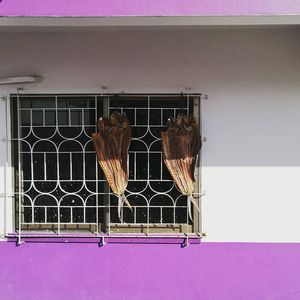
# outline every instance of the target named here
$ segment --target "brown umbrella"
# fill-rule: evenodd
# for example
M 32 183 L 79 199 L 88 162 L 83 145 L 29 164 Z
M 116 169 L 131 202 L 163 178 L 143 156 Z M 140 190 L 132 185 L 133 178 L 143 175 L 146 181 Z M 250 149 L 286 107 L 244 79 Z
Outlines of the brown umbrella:
M 98 122 L 98 133 L 94 133 L 92 137 L 95 147 L 98 161 L 111 188 L 114 194 L 118 195 L 118 214 L 121 221 L 121 209 L 125 203 L 132 209 L 130 204 L 124 194 L 128 181 L 128 152 L 131 136 L 131 129 L 130 124 L 125 114 L 121 114 L 115 111 L 109 118 L 101 117 Z
M 201 140 L 199 130 L 194 116 L 188 117 L 180 114 L 176 119 L 168 119 L 167 130 L 161 133 L 164 158 L 164 161 L 178 189 L 182 194 L 187 196 L 189 217 L 192 219 L 191 206 L 191 202 L 200 211 L 196 201 L 193 196 L 193 194 L 196 182 L 194 174 L 197 159 L 201 146 Z

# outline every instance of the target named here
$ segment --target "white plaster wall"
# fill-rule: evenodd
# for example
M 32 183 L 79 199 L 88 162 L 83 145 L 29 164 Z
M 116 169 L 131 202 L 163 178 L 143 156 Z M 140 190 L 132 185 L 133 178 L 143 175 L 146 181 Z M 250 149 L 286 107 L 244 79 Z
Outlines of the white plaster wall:
M 209 93 L 209 100 L 202 103 L 203 133 L 207 138 L 202 151 L 203 173 L 203 230 L 207 232 L 206 241 L 225 241 L 300 242 L 300 183 L 300 43 L 300 30 L 293 28 L 278 29 L 245 29 L 157 30 L 113 31 L 84 30 L 80 31 L 0 32 L 0 77 L 31 74 L 43 75 L 45 79 L 42 84 L 24 87 L 26 93 L 98 93 L 102 85 L 109 86 L 108 92 L 141 92 L 145 93 L 180 92 L 188 85 L 195 92 Z M 2 142 L 0 160 L 0 177 L 4 176 L 2 171 L 5 161 Z M 12 88 L 0 87 L 0 95 L 16 91 Z M 0 109 L 2 121 L 4 107 L 1 103 Z M 3 233 L 3 222 L 0 218 L 0 226 Z M 3 217 L 3 199 L 0 211 Z M 0 126 L 0 136 L 4 127 Z M 0 186 L 3 193 L 3 180 Z
M 4 126 L 0 126 L 0 176 L 1 180 L 0 181 L 0 239 L 2 236 L 5 225 L 5 199 L 3 194 L 5 190 L 5 169 L 6 161 L 5 163 L 6 158 L 5 151 L 6 150 L 5 143 L 4 141 L 1 141 L 1 137 L 3 138 L 5 135 L 5 128 Z M 0 101 L 0 119 L 3 120 L 5 115 L 4 102 Z

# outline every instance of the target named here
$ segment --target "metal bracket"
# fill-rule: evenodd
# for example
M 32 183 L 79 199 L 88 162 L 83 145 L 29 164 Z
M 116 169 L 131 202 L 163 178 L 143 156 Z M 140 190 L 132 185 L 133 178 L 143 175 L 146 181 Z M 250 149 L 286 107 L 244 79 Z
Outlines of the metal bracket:
M 5 102 L 8 100 L 8 97 L 3 95 L 2 94 L 1 99 L 4 103 Z
M 17 89 L 17 94 L 19 94 L 25 89 L 22 87 L 17 87 L 16 91 Z
M 19 246 L 25 243 L 26 242 L 21 240 L 21 236 L 19 234 L 17 240 L 16 245 Z
M 102 236 L 99 243 L 99 247 L 102 247 L 106 245 L 107 243 L 106 241 L 105 243 L 105 238 L 106 237 Z
M 0 198 L 8 197 L 13 198 L 16 196 L 13 194 L 11 195 L 3 193 L 0 193 Z
M 100 93 L 102 97 L 104 93 L 108 88 L 107 86 L 106 86 L 101 86 Z
M 208 96 L 209 95 L 205 94 L 201 96 L 201 99 L 206 100 L 208 100 Z
M 188 235 L 184 240 L 182 244 L 181 243 L 181 248 L 184 248 L 189 246 L 190 245 Z

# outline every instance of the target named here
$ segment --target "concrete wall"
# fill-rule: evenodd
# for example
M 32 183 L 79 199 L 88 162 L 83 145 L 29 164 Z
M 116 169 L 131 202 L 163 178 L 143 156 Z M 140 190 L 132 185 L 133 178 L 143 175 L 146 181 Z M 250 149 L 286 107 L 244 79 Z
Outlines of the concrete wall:
M 195 92 L 207 93 L 210 98 L 202 103 L 203 134 L 208 138 L 202 149 L 203 188 L 207 194 L 203 197 L 203 228 L 208 234 L 201 244 L 182 249 L 179 245 L 163 245 L 110 244 L 101 248 L 94 244 L 66 244 L 40 243 L 26 244 L 16 247 L 14 243 L 0 242 L 0 299 L 206 299 L 299 299 L 299 244 L 257 243 L 252 242 L 299 242 L 299 196 L 300 160 L 299 156 L 300 98 L 300 35 L 299 29 L 278 29 L 258 29 L 167 31 L 146 30 L 128 31 L 74 31 L 0 32 L 0 77 L 33 74 L 43 75 L 45 79 L 42 84 L 24 87 L 24 93 L 99 93 L 102 85 L 109 86 L 108 92 L 141 92 L 145 93 L 180 92 L 188 86 Z M 0 194 L 5 192 L 5 179 L 8 195 L 11 190 L 9 166 L 5 177 L 5 143 L 0 140 Z M 6 200 L 6 215 L 2 196 L 0 206 L 0 233 L 4 234 L 4 216 L 6 221 L 6 232 L 12 232 L 12 202 L 10 196 Z M 5 136 L 5 104 L 0 102 L 0 137 Z M 15 92 L 15 88 L 0 86 L 0 96 Z
M 231 241 L 300 242 L 298 213 L 300 206 L 298 182 L 300 175 L 299 137 L 300 117 L 300 71 L 300 37 L 298 29 L 251 29 L 168 31 L 138 30 L 129 32 L 125 30 L 118 31 L 20 32 L 1 32 L 0 59 L 0 77 L 31 74 L 39 74 L 45 77 L 44 83 L 33 86 L 24 86 L 24 93 L 99 93 L 101 85 L 109 86 L 107 92 L 141 92 L 145 93 L 180 92 L 188 86 L 195 92 L 209 93 L 209 100 L 202 103 L 203 133 L 207 138 L 202 151 L 203 188 L 206 194 L 203 198 L 203 230 L 207 232 L 206 241 Z M 1 167 L 2 177 L 5 161 L 5 143 L 1 142 Z M 14 88 L 0 87 L 0 94 L 15 92 Z M 4 103 L 1 107 L 1 118 L 4 122 Z M 3 124 L 0 131 L 2 137 L 5 129 Z M 0 187 L 4 193 L 2 180 Z

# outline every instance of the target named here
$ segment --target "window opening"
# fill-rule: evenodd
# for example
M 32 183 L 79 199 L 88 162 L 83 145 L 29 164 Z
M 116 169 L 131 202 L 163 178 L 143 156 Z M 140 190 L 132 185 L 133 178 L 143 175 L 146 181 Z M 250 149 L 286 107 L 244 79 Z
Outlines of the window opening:
M 199 120 L 200 112 L 200 96 L 176 95 L 109 95 L 105 96 L 91 95 L 23 95 L 12 97 L 13 150 L 14 157 L 16 204 L 16 231 L 49 230 L 58 233 L 76 231 L 86 231 L 96 234 L 103 233 L 200 233 L 200 216 L 197 210 L 193 210 L 193 222 L 188 217 L 186 196 L 180 195 L 163 161 L 160 132 L 166 128 L 167 119 L 182 114 L 189 115 L 193 113 Z M 97 119 L 102 115 L 110 115 L 114 110 L 126 114 L 132 127 L 132 138 L 129 150 L 129 180 L 125 195 L 133 208 L 133 212 L 125 205 L 122 210 L 123 223 L 118 219 L 117 205 L 117 196 L 113 195 L 98 164 L 91 136 L 96 130 Z M 199 201 L 200 192 L 198 183 L 194 196 Z M 200 171 L 198 166 L 196 176 L 199 182 Z

